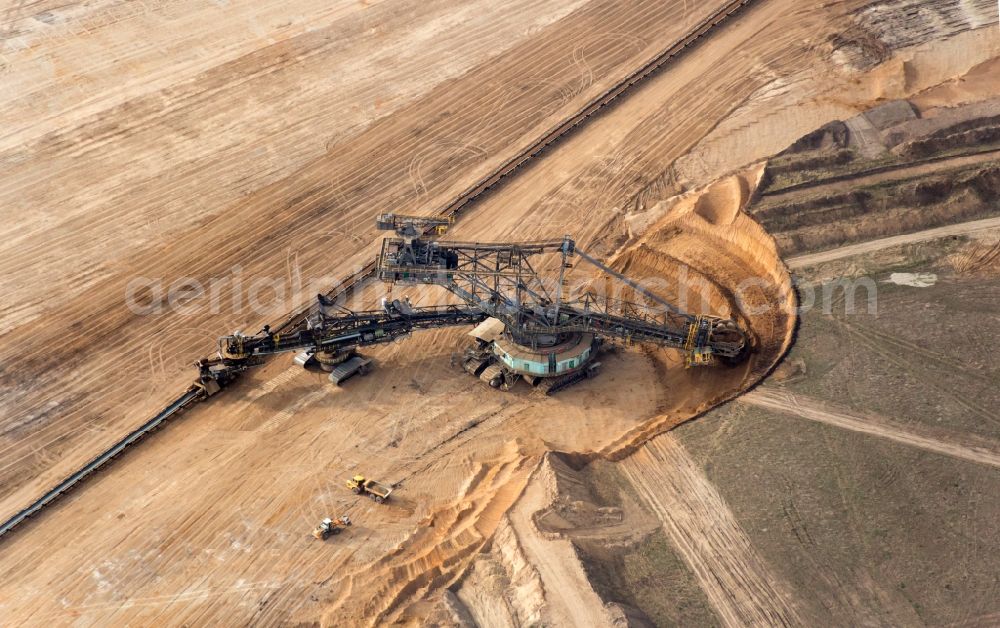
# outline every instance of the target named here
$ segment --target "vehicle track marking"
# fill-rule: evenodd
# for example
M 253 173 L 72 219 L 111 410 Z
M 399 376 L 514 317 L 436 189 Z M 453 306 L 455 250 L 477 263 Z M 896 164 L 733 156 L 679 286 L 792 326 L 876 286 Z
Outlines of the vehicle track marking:
M 803 624 L 790 603 L 775 586 L 776 580 L 722 497 L 676 438 L 667 432 L 651 440 L 633 454 L 618 464 L 649 508 L 657 515 L 668 538 L 695 576 L 722 623 L 727 626 L 790 626 Z
M 922 434 L 910 427 L 897 424 L 893 420 L 873 415 L 862 416 L 851 414 L 844 410 L 834 409 L 823 403 L 786 392 L 759 388 L 740 397 L 738 401 L 751 405 L 882 438 L 951 457 L 1000 468 L 1000 444 L 992 448 L 985 444 L 963 444 L 959 439 L 969 437 L 956 435 L 952 438 Z

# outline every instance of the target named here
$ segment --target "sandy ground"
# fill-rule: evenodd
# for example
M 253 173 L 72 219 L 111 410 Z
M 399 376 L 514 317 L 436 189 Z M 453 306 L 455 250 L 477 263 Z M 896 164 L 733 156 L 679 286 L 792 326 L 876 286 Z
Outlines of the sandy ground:
M 502 10 L 487 3 L 467 3 L 459 10 L 441 1 L 426 3 L 268 3 L 230 7 L 211 2 L 153 2 L 141 8 L 107 2 L 10 8 L 4 19 L 9 31 L 4 47 L 7 71 L 0 106 L 6 121 L 3 138 L 5 251 L 27 255 L 5 255 L 3 288 L 13 297 L 2 313 L 4 326 L 23 325 L 52 308 L 45 301 L 54 288 L 68 297 L 80 294 L 124 270 L 109 261 L 108 249 L 124 260 L 145 249 L 165 247 L 186 231 L 226 213 L 245 196 L 276 181 L 284 180 L 337 145 L 445 82 L 501 54 L 584 3 L 568 1 L 537 8 L 518 3 Z M 38 281 L 17 281 L 30 268 Z M 514 19 L 498 19 L 509 8 Z M 90 63 L 97 54 L 105 63 Z
M 313 85 L 313 71 L 336 77 L 322 46 L 325 37 L 362 36 L 355 21 L 301 34 L 258 54 L 239 56 L 236 67 L 220 66 L 179 84 L 175 107 L 164 108 L 162 92 L 96 116 L 89 123 L 106 126 L 111 120 L 122 129 L 79 157 L 79 144 L 97 131 L 70 125 L 64 132 L 81 136 L 22 149 L 5 187 L 23 208 L 10 211 L 12 229 L 23 236 L 7 243 L 18 255 L 4 255 L 4 275 L 15 295 L 17 325 L 7 325 L 0 342 L 5 462 L 0 470 L 2 509 L 12 511 L 169 401 L 191 379 L 191 363 L 208 352 L 219 334 L 277 319 L 345 275 L 370 252 L 376 237 L 373 221 L 378 211 L 403 208 L 412 213 L 435 209 L 588 100 L 669 45 L 712 9 L 649 2 L 622 10 L 617 2 L 592 2 L 572 12 L 573 3 L 537 15 L 523 10 L 510 31 L 523 37 L 498 55 L 495 42 L 510 43 L 504 29 L 465 39 L 467 51 L 481 51 L 475 68 L 452 78 L 430 61 L 452 58 L 445 48 L 456 44 L 448 30 L 434 36 L 437 28 L 465 29 L 461 21 L 453 25 L 442 2 L 426 18 L 425 37 L 433 40 L 419 74 L 442 79 L 423 87 L 423 96 L 341 137 L 338 111 L 359 102 L 348 88 L 342 95 L 352 104 L 336 106 L 321 93 L 313 96 L 324 117 L 263 115 L 273 134 L 297 149 L 308 143 L 288 136 L 286 125 L 299 123 L 316 144 L 311 155 L 284 154 L 283 144 L 264 142 L 252 127 L 243 136 L 226 124 L 214 124 L 210 135 L 200 127 L 214 115 L 230 121 L 243 120 L 236 103 L 249 107 L 270 92 L 273 108 L 288 109 L 288 85 Z M 141 316 L 124 306 L 130 280 L 160 280 L 164 289 L 192 278 L 205 285 L 206 295 L 180 312 Z M 366 17 L 367 29 L 409 29 L 415 7 L 379 4 Z M 234 143 L 250 151 L 269 146 L 285 170 L 274 175 L 228 171 L 261 162 L 250 155 L 219 152 Z M 146 186 L 133 181 L 116 182 L 105 173 L 128 174 L 145 162 L 123 145 L 133 142 L 167 154 L 148 163 L 155 176 Z M 355 79 L 390 86 L 392 77 L 413 75 L 391 56 Z M 101 204 L 99 209 L 73 214 L 82 201 L 24 195 L 24 185 L 37 194 L 73 193 Z M 57 157 L 68 161 L 70 172 L 57 187 L 43 183 Z M 201 146 L 164 146 L 163 127 Z M 153 220 L 164 227 L 146 242 L 133 231 Z M 288 45 L 314 50 L 312 71 Z M 363 59 L 384 48 L 375 38 L 355 53 Z M 276 288 L 255 291 L 255 280 L 273 280 Z M 82 249 L 101 259 L 98 265 L 77 256 Z M 210 191 L 234 187 L 228 197 L 216 199 Z M 88 187 L 115 183 L 112 192 Z M 204 154 L 204 160 L 190 165 L 185 159 Z
M 518 535 L 524 557 L 545 553 L 526 516 L 540 496 L 531 474 L 547 451 L 558 450 L 650 462 L 649 474 L 672 468 L 653 436 L 735 395 L 767 373 L 789 345 L 794 321 L 789 277 L 769 236 L 743 212 L 756 184 L 760 168 L 743 169 L 827 121 L 884 96 L 917 91 L 963 72 L 991 54 L 996 44 L 974 30 L 952 40 L 962 57 L 931 55 L 916 43 L 905 68 L 890 61 L 863 73 L 844 65 L 827 43 L 858 2 L 806 6 L 789 0 L 762 2 L 475 206 L 453 229 L 455 239 L 527 239 L 567 233 L 632 277 L 659 280 L 655 288 L 669 298 L 696 297 L 705 311 L 737 317 L 752 333 L 757 351 L 743 367 L 685 371 L 676 352 L 622 347 L 602 357 L 605 373 L 566 394 L 541 400 L 522 389 L 503 396 L 458 372 L 449 360 L 465 343 L 464 331 L 436 331 L 371 353 L 379 369 L 339 390 L 279 358 L 173 424 L 0 546 L 0 613 L 15 623 L 188 624 L 318 622 L 327 625 L 419 621 L 439 612 L 438 600 L 504 533 Z M 248 309 L 136 318 L 120 307 L 125 284 L 135 272 L 150 269 L 169 279 L 233 274 L 317 277 L 343 275 L 371 251 L 373 214 L 384 209 L 431 211 L 582 101 L 665 47 L 711 5 L 591 2 L 523 9 L 510 35 L 430 36 L 449 22 L 441 13 L 427 16 L 428 59 L 447 55 L 432 46 L 466 46 L 480 55 L 462 69 L 422 71 L 439 79 L 344 132 L 317 93 L 315 120 L 304 116 L 298 141 L 277 124 L 272 133 L 294 148 L 274 150 L 285 171 L 251 177 L 229 200 L 205 200 L 219 176 L 234 185 L 246 174 L 205 172 L 234 133 L 220 124 L 213 139 L 191 129 L 188 141 L 207 141 L 205 161 L 188 166 L 204 187 L 189 188 L 180 178 L 143 186 L 118 182 L 120 197 L 76 185 L 56 189 L 89 197 L 118 226 L 118 206 L 149 208 L 149 199 L 170 192 L 179 204 L 158 239 L 127 245 L 122 255 L 100 255 L 115 246 L 91 213 L 65 217 L 23 212 L 17 261 L 39 250 L 65 257 L 85 242 L 96 249 L 71 262 L 85 273 L 53 268 L 42 281 L 17 284 L 18 302 L 34 304 L 6 314 L 16 325 L 0 339 L 4 372 L 3 509 L 11 511 L 166 401 L 191 375 L 188 363 L 206 352 L 216 334 L 274 319 L 316 291 L 292 288 L 263 315 Z M 691 543 L 689 557 L 707 580 L 715 569 L 728 574 L 709 595 L 726 622 L 795 622 L 795 610 L 707 484 L 690 474 L 673 494 L 692 516 L 674 537 L 703 538 L 706 522 L 722 523 L 714 550 Z M 192 74 L 181 129 L 233 110 L 212 80 L 241 85 L 241 71 L 231 68 Z M 580 574 L 562 560 L 534 567 L 556 610 L 506 609 L 507 616 L 529 618 L 537 610 L 565 619 L 594 601 L 571 602 Z M 288 83 L 309 82 L 298 47 L 322 46 L 311 30 L 263 49 L 289 68 L 262 80 L 284 97 Z M 356 470 L 398 485 L 393 501 L 381 508 L 348 493 L 342 480 Z M 357 522 L 347 533 L 320 544 L 308 534 L 318 519 L 344 511 Z M 392 40 L 411 15 L 437 5 L 374 4 Z M 158 92 L 145 109 L 124 103 L 113 111 L 125 126 L 161 110 Z M 332 136 L 334 140 L 289 163 L 281 153 Z M 255 70 L 268 62 L 237 51 L 234 62 Z M 69 160 L 80 139 L 50 144 Z M 760 278 L 740 301 L 733 291 L 750 276 Z M 752 134 L 747 121 L 765 108 L 772 112 Z M 27 169 L 45 162 L 32 148 L 23 159 Z M 161 163 L 150 168 L 180 176 L 184 168 Z M 316 71 L 336 73 L 321 61 L 335 55 L 315 54 Z M 357 78 L 384 89 L 391 76 Z M 62 289 L 66 297 L 51 305 L 40 296 Z M 67 130 L 99 139 L 82 121 Z M 677 524 L 660 501 L 665 529 Z M 10 181 L 33 181 L 26 169 Z M 119 139 L 101 145 L 120 151 Z
M 546 538 L 538 531 L 533 516 L 551 504 L 555 498 L 554 478 L 536 477 L 511 512 L 510 517 L 511 524 L 521 543 L 527 562 L 537 571 L 547 606 L 544 621 L 553 625 L 613 625 L 611 615 L 590 585 L 583 567 L 576 557 L 572 543 L 568 539 Z M 545 464 L 540 475 L 552 473 L 550 466 Z

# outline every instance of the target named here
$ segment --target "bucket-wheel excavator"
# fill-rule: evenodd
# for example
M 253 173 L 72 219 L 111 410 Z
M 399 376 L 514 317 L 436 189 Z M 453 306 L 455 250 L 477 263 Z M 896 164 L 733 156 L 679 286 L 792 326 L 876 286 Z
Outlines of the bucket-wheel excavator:
M 595 359 L 605 338 L 652 344 L 683 350 L 688 366 L 702 366 L 718 361 L 737 363 L 750 351 L 747 335 L 732 319 L 686 314 L 579 249 L 571 238 L 513 243 L 454 242 L 440 239 L 452 222 L 450 218 L 414 217 L 388 213 L 378 216 L 377 228 L 395 232 L 394 237 L 384 238 L 375 269 L 375 277 L 390 284 L 438 285 L 450 292 L 461 304 L 414 306 L 407 299 L 384 300 L 382 310 L 358 312 L 343 309 L 321 294 L 316 315 L 308 318 L 304 326 L 289 333 L 275 334 L 267 328 L 253 337 L 239 333 L 221 338 L 218 358 L 199 361 L 199 384 L 210 395 L 248 367 L 261 363 L 265 355 L 299 351 L 296 361 L 304 366 L 315 364 L 330 372 L 351 360 L 357 347 L 392 342 L 417 330 L 454 326 L 477 326 L 473 333 L 477 341 L 464 355 L 463 368 L 495 388 L 506 390 L 521 378 L 549 393 L 596 374 L 599 364 Z M 565 275 L 577 257 L 601 270 L 607 279 L 619 282 L 627 292 L 644 297 L 643 303 L 599 295 L 589 288 L 570 295 Z M 549 281 L 533 267 L 532 260 L 558 268 L 558 275 Z M 345 377 L 332 373 L 331 379 L 337 383 Z

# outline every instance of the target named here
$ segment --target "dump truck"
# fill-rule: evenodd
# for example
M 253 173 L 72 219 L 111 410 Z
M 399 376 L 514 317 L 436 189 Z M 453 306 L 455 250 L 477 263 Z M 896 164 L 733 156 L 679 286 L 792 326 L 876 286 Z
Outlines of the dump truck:
M 367 495 L 377 503 L 382 503 L 388 498 L 392 491 L 392 488 L 374 480 L 368 479 L 361 475 L 355 475 L 352 479 L 348 480 L 346 484 L 348 488 L 358 495 Z
M 313 536 L 318 539 L 325 540 L 331 535 L 339 534 L 344 528 L 352 524 L 347 514 L 336 519 L 324 518 L 313 531 Z

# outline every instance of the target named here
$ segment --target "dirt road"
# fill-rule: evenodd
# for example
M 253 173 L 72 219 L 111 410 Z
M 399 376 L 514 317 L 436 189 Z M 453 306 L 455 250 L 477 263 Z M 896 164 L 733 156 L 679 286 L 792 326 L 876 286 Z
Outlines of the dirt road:
M 890 440 L 936 453 L 981 464 L 1000 467 L 1000 443 L 985 443 L 973 444 L 970 435 L 950 434 L 942 429 L 939 434 L 912 426 L 904 426 L 891 419 L 872 415 L 859 415 L 821 403 L 787 392 L 762 387 L 740 397 L 740 402 L 767 409 Z
M 993 230 L 1000 229 L 1000 216 L 929 229 L 917 232 L 873 240 L 857 244 L 840 247 L 835 249 L 791 257 L 785 260 L 790 269 L 805 268 L 827 262 L 877 251 L 890 247 L 919 242 L 924 242 L 955 235 L 968 235 Z
M 879 169 L 875 172 L 836 177 L 832 180 L 821 180 L 793 186 L 762 195 L 768 199 L 779 199 L 783 202 L 791 202 L 799 197 L 805 197 L 813 195 L 832 195 L 837 193 L 848 192 L 852 189 L 890 181 L 895 181 L 915 178 L 923 175 L 934 174 L 973 165 L 994 162 L 1000 157 L 1000 151 L 991 150 L 972 154 L 954 156 L 942 159 L 935 159 L 922 163 L 901 165 Z
M 647 504 L 662 521 L 664 531 L 695 576 L 723 624 L 727 626 L 790 626 L 802 624 L 778 582 L 758 554 L 723 499 L 677 440 L 671 434 L 664 434 L 650 441 L 637 452 L 620 463 L 620 467 Z

